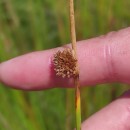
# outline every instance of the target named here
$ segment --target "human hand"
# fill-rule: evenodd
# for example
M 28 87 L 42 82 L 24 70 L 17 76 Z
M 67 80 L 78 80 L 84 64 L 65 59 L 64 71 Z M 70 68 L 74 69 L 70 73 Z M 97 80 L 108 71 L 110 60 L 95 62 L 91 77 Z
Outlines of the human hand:
M 126 83 L 130 84 L 130 43 L 130 28 L 126 28 L 117 32 L 112 32 L 106 35 L 91 39 L 78 42 L 77 47 L 80 72 L 80 80 L 81 86 L 98 84 L 112 82 L 119 82 Z M 15 58 L 0 64 L 0 81 L 4 83 L 17 89 L 32 90 L 39 90 L 43 89 L 52 88 L 55 86 L 66 87 L 73 87 L 73 79 L 65 79 L 55 76 L 55 73 L 53 69 L 52 58 L 54 54 L 58 50 L 64 49 L 64 47 L 59 47 L 51 50 L 35 52 L 21 56 Z M 130 91 L 129 91 L 115 101 L 98 112 L 92 116 L 82 124 L 82 130 L 130 130 L 130 124 L 129 122 L 130 118 Z

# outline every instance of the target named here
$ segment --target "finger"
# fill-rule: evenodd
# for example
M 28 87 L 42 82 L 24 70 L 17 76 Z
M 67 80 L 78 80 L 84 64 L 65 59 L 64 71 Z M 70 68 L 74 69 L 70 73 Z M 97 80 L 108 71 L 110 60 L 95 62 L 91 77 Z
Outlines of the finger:
M 82 125 L 82 130 L 130 130 L 130 122 L 129 124 L 130 118 L 130 91 L 127 92 L 122 96 L 118 99 L 107 106 L 89 118 L 87 119 L 89 120 L 84 121 Z
M 113 32 L 101 37 L 94 38 L 87 40 L 78 42 L 77 47 L 79 64 L 80 72 L 80 78 L 81 86 L 88 85 L 94 85 L 96 84 L 117 81 L 126 83 L 130 83 L 130 48 L 130 28 L 126 28 L 117 32 Z M 18 89 L 22 89 L 31 90 L 36 89 L 36 90 L 54 87 L 54 86 L 71 87 L 73 86 L 73 80 L 71 79 L 65 79 L 55 76 L 55 74 L 52 62 L 53 55 L 59 50 L 62 50 L 66 47 L 58 47 L 60 48 L 51 49 L 51 50 L 35 52 L 18 57 L 5 62 L 0 64 L 0 80 L 4 83 L 8 85 L 12 86 Z

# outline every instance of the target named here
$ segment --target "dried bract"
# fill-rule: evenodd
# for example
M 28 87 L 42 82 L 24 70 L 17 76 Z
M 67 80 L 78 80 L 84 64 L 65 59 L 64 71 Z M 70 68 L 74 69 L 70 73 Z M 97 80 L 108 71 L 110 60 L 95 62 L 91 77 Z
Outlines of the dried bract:
M 53 64 L 54 62 L 54 70 L 56 71 L 56 75 L 58 76 L 62 76 L 63 78 L 66 77 L 70 78 L 71 77 L 75 77 L 77 75 L 76 70 L 76 65 L 77 61 L 74 57 L 72 53 L 71 49 L 65 49 L 65 50 L 61 52 L 62 51 L 59 51 L 55 54 L 54 55 Z

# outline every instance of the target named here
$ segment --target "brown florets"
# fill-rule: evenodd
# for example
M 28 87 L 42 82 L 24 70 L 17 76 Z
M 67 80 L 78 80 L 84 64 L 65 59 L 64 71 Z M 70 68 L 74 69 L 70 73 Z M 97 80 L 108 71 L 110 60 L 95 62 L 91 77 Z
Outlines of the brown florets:
M 77 60 L 73 57 L 72 51 L 69 49 L 65 49 L 65 50 L 61 52 L 62 51 L 59 51 L 55 54 L 54 55 L 53 64 L 54 62 L 54 70 L 56 71 L 56 75 L 61 76 L 64 78 L 65 77 L 69 77 L 67 78 L 74 77 L 77 75 L 76 70 L 76 64 Z

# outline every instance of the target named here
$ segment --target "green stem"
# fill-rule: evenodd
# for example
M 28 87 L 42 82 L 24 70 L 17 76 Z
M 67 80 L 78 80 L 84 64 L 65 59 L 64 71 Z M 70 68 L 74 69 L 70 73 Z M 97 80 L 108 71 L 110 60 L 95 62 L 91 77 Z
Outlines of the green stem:
M 79 77 L 76 77 L 75 80 L 76 91 L 75 95 L 76 99 L 75 100 L 75 104 L 76 106 L 75 105 L 76 111 L 76 130 L 81 130 L 81 104 L 80 95 L 79 82 Z
M 70 30 L 71 34 L 72 46 L 72 50 L 74 58 L 77 60 L 76 67 L 76 71 L 77 75 L 78 76 L 74 77 L 74 84 L 75 82 L 74 86 L 75 84 L 76 93 L 75 97 L 76 99 L 75 98 L 76 102 L 75 100 L 76 110 L 76 128 L 77 130 L 81 130 L 81 111 L 80 96 L 80 91 L 79 86 L 80 88 L 79 79 L 79 74 L 78 61 L 77 56 L 76 41 L 76 37 L 75 24 L 74 9 L 74 2 L 73 0 L 69 0 L 69 4 L 70 18 Z

